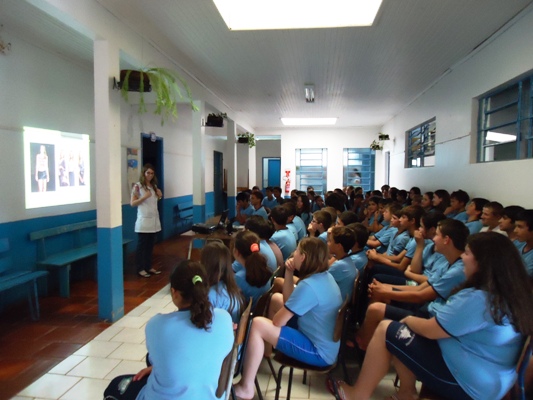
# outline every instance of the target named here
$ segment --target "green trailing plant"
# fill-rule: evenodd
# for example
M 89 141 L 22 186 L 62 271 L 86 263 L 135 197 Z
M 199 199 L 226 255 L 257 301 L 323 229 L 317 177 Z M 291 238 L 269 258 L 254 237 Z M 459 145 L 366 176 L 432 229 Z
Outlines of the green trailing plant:
M 374 141 L 370 144 L 370 148 L 375 151 L 382 150 L 383 150 L 384 146 L 384 141 L 390 140 L 389 135 L 387 134 L 382 134 L 381 131 L 378 135 L 378 140 L 372 140 Z
M 154 68 L 145 68 L 138 71 L 140 75 L 139 87 L 140 99 L 138 112 L 141 114 L 147 112 L 144 98 L 145 88 L 145 76 L 147 76 L 152 89 L 156 95 L 156 108 L 154 113 L 161 116 L 161 126 L 169 118 L 175 119 L 178 116 L 177 107 L 178 100 L 184 98 L 180 84 L 185 91 L 187 99 L 193 111 L 198 111 L 198 107 L 194 103 L 191 91 L 186 81 L 176 72 L 172 70 L 164 68 L 152 67 Z M 123 80 L 120 85 L 120 89 L 123 97 L 128 102 L 128 93 L 130 76 L 133 70 L 127 70 Z
M 253 148 L 256 144 L 255 137 L 253 133 L 247 131 L 247 132 L 239 134 L 238 135 L 238 141 L 243 143 L 247 143 L 249 147 L 249 148 Z

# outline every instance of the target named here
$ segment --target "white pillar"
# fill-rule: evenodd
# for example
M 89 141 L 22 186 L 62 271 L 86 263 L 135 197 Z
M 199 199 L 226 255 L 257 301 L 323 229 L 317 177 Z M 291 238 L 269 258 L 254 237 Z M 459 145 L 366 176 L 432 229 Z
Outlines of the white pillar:
M 205 111 L 205 102 L 201 101 L 195 101 L 194 103 L 198 108 L 197 112 L 192 111 L 192 134 L 193 168 L 193 223 L 205 222 L 206 218 L 205 195 L 205 127 L 202 122 L 203 122 Z
M 236 174 L 237 168 L 236 125 L 235 121 L 227 119 L 227 126 L 226 156 L 227 174 L 227 203 L 229 211 L 229 216 L 233 218 L 236 214 L 237 175 Z

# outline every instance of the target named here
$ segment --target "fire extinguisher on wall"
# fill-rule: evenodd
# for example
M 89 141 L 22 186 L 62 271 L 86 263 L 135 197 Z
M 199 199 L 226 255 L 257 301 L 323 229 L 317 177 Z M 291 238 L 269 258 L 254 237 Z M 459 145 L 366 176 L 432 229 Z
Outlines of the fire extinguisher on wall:
M 285 174 L 286 174 L 284 178 L 283 178 L 285 181 L 285 193 L 287 196 L 290 192 L 290 170 L 285 170 Z

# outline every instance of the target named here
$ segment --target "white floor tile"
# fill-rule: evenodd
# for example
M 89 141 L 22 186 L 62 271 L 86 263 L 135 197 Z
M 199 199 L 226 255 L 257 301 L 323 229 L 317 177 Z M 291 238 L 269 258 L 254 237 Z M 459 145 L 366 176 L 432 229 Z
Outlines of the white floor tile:
M 110 340 L 111 342 L 134 343 L 139 344 L 143 342 L 145 338 L 145 330 L 143 329 L 128 328 L 124 328 L 121 332 L 116 335 Z
M 138 344 L 124 343 L 108 356 L 108 358 L 113 359 L 140 361 L 146 356 L 147 350 L 145 344 Z
M 102 379 L 112 370 L 119 364 L 120 360 L 103 358 L 93 357 L 87 357 L 87 358 L 70 371 L 67 375 L 70 376 L 75 376 L 91 378 Z
M 146 362 L 140 361 L 129 361 L 123 360 L 112 370 L 109 372 L 105 378 L 110 380 L 120 375 L 135 374 L 141 370 L 141 369 L 146 368 Z
M 76 351 L 73 355 L 88 356 L 104 358 L 106 357 L 118 348 L 122 344 L 119 342 L 101 341 L 93 340 L 86 345 Z
M 110 380 L 83 378 L 79 382 L 60 398 L 60 400 L 87 400 L 102 399 L 104 390 L 106 389 L 110 382 Z
M 102 341 L 108 341 L 121 331 L 124 327 L 113 325 L 112 325 L 105 330 L 93 339 L 95 340 Z
M 77 377 L 53 374 L 46 374 L 19 393 L 20 396 L 37 397 L 48 399 L 57 399 L 75 385 L 81 378 Z
M 145 306 L 141 305 L 132 310 L 126 315 L 128 316 L 140 316 L 150 308 L 149 306 Z
M 144 326 L 147 322 L 150 319 L 146 317 L 128 316 L 124 316 L 124 317 L 117 321 L 113 326 L 121 327 L 134 328 L 140 328 Z
M 67 358 L 58 364 L 53 368 L 49 371 L 49 373 L 60 374 L 66 374 L 86 358 L 86 356 L 78 355 L 72 355 Z
M 171 304 L 171 298 L 169 294 L 168 297 L 156 298 L 152 297 L 141 304 L 143 306 L 147 306 L 159 308 L 163 308 L 167 306 L 170 302 Z

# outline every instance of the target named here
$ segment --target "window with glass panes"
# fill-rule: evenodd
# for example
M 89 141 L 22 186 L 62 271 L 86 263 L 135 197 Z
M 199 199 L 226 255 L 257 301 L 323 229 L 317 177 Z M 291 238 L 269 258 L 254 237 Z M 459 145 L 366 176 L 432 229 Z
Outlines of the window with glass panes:
M 411 129 L 406 132 L 406 155 L 405 168 L 411 168 L 426 167 L 435 165 L 435 146 L 436 124 L 436 118 L 433 118 Z
M 506 86 L 483 97 L 479 100 L 478 141 L 477 162 L 483 162 L 524 159 L 533 157 L 533 138 L 532 134 L 533 116 L 533 75 L 519 81 Z
M 368 148 L 345 148 L 343 151 L 343 187 L 349 186 L 362 187 L 364 191 L 374 190 L 375 164 L 375 152 Z
M 296 149 L 296 155 L 295 159 L 296 163 L 296 179 L 295 188 L 305 192 L 308 186 L 312 186 L 316 194 L 323 194 L 327 189 L 327 149 L 323 148 L 313 148 L 311 149 Z

